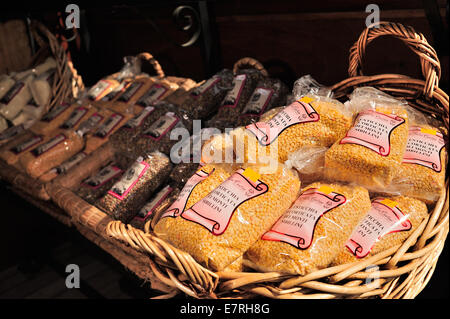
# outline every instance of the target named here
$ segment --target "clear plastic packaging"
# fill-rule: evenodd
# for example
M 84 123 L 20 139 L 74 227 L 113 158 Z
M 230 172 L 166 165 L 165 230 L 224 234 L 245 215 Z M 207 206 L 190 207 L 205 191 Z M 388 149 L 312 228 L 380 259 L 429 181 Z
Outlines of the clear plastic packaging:
M 122 168 L 116 163 L 110 163 L 103 167 L 97 172 L 88 178 L 82 181 L 79 188 L 75 192 L 76 194 L 90 204 L 94 205 L 96 201 L 106 194 L 109 189 L 119 180 L 123 173 L 123 166 Z
M 127 223 L 137 214 L 138 210 L 142 207 L 149 197 L 158 187 L 164 183 L 168 176 L 172 167 L 169 158 L 165 155 L 159 152 L 151 152 L 136 159 L 126 170 L 121 177 L 110 189 L 105 195 L 95 202 L 95 205 L 114 218 L 123 222 Z
M 434 203 L 445 190 L 445 186 L 447 155 L 444 137 L 442 133 L 435 127 L 425 124 L 416 124 L 417 121 L 409 127 L 408 140 L 405 153 L 400 168 L 396 171 L 392 182 L 387 191 L 396 193 L 420 199 L 428 204 Z
M 354 111 L 355 116 L 352 127 L 327 151 L 325 158 L 325 175 L 328 179 L 347 182 L 353 182 L 366 187 L 370 190 L 386 188 L 391 182 L 396 172 L 400 167 L 407 143 L 409 118 L 406 104 L 393 98 L 386 94 L 373 88 L 365 87 L 356 89 L 352 94 L 347 105 L 350 110 Z
M 44 114 L 42 118 L 31 126 L 30 131 L 36 134 L 48 135 L 62 125 L 66 120 L 77 108 L 82 105 L 78 102 L 72 104 L 64 103 L 55 106 L 45 114 Z
M 27 174 L 33 178 L 37 178 L 51 169 L 67 160 L 82 150 L 84 145 L 82 136 L 76 132 L 70 130 L 66 130 L 60 132 L 49 138 L 45 138 L 43 143 L 33 148 L 19 157 L 19 165 Z
M 227 136 L 217 137 L 225 142 L 215 143 L 218 145 L 222 144 L 222 149 L 216 149 L 215 144 L 210 142 L 211 152 L 217 154 L 221 152 L 225 154 L 233 153 L 237 162 L 252 163 L 270 163 L 274 161 L 284 162 L 288 158 L 288 154 L 292 153 L 305 146 L 321 146 L 328 147 L 345 134 L 351 124 L 351 113 L 346 110 L 343 104 L 330 98 L 308 95 L 284 108 L 278 113 L 274 115 L 266 122 L 253 123 L 245 127 L 240 127 L 233 130 Z
M 239 71 L 234 76 L 232 88 L 227 93 L 222 101 L 218 110 L 211 120 L 208 121 L 208 127 L 215 127 L 221 129 L 235 127 L 238 119 L 242 111 L 253 92 L 258 82 L 263 76 L 261 72 L 255 69 L 244 69 Z
M 313 146 L 306 146 L 301 148 L 295 152 L 288 154 L 288 160 L 284 163 L 288 168 L 292 167 L 298 172 L 301 182 L 306 185 L 319 180 L 323 180 L 324 176 L 324 170 L 325 154 L 328 149 L 327 147 Z
M 332 263 L 335 265 L 345 264 L 362 260 L 404 242 L 428 214 L 427 207 L 424 203 L 416 199 L 403 196 L 396 196 L 394 197 L 380 197 L 373 200 L 371 207 L 365 216 L 354 229 L 352 233 L 342 247 L 339 254 Z
M 305 75 L 295 81 L 293 87 L 292 95 L 295 100 L 297 100 L 308 94 L 313 94 L 319 96 L 327 97 L 331 98 L 333 97 L 333 93 L 330 88 L 323 85 L 318 82 L 310 75 Z
M 5 94 L 14 86 L 15 82 L 15 80 L 11 77 L 7 75 L 0 75 L 0 99 L 2 99 Z
M 245 126 L 259 121 L 261 115 L 272 108 L 286 105 L 286 96 L 288 92 L 288 88 L 284 83 L 277 79 L 267 78 L 263 78 L 257 83 L 256 87 L 236 122 L 238 126 Z
M 29 85 L 29 89 L 31 94 L 32 99 L 35 105 L 39 107 L 45 107 L 50 100 L 52 93 L 51 86 L 52 88 L 52 82 L 56 72 L 56 69 L 50 69 L 45 72 L 41 74 L 31 81 Z
M 107 105 L 110 109 L 123 114 L 130 113 L 134 115 L 134 113 L 140 111 L 141 107 L 134 107 L 134 104 L 154 85 L 155 81 L 149 77 L 145 76 L 139 76 L 134 79 L 129 81 L 129 82 L 119 94 Z
M 73 167 L 84 159 L 87 155 L 87 154 L 83 152 L 79 152 L 70 158 L 59 165 L 51 169 L 50 170 L 39 177 L 39 181 L 46 183 L 52 180 L 58 176 L 58 175 L 63 174 L 70 170 Z
M 155 227 L 155 233 L 161 238 L 166 240 L 178 248 L 187 252 L 199 262 L 210 269 L 221 271 L 237 259 L 274 223 L 296 198 L 300 188 L 300 182 L 296 173 L 280 164 L 274 174 L 260 174 L 260 168 L 254 165 L 236 170 L 223 181 L 218 184 L 216 178 L 221 176 L 217 173 L 204 180 L 196 186 L 186 205 L 179 205 L 177 209 L 170 209 L 164 213 Z M 215 181 L 216 186 L 212 190 L 209 186 Z M 192 199 L 194 190 L 198 198 Z
M 192 119 L 205 119 L 216 112 L 217 108 L 227 93 L 232 88 L 233 78 L 233 72 L 227 69 L 224 69 L 200 85 L 190 90 L 182 104 L 180 103 L 179 107 L 189 113 Z
M 299 197 L 294 198 L 295 202 L 257 242 L 251 246 L 244 256 L 246 265 L 264 272 L 274 271 L 283 273 L 305 275 L 313 271 L 326 267 L 336 258 L 353 229 L 370 208 L 370 199 L 368 191 L 362 187 L 318 182 L 305 187 Z
M 16 82 L 3 96 L 0 100 L 0 115 L 9 120 L 13 120 L 20 112 L 27 103 L 32 97 L 29 88 L 30 83 L 35 79 L 35 73 L 31 73 L 22 80 Z
M 154 83 L 147 88 L 147 89 L 137 100 L 135 104 L 138 106 L 143 107 L 153 106 L 159 102 L 164 100 L 173 93 L 179 88 L 178 84 L 171 82 L 166 79 L 159 79 L 157 80 L 153 79 Z

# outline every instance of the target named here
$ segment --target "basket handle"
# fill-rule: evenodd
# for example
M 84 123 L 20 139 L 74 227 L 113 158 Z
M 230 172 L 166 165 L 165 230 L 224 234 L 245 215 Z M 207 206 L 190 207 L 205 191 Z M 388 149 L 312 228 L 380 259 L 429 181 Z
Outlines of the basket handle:
M 235 73 L 237 73 L 240 68 L 241 70 L 244 66 L 246 67 L 250 67 L 256 69 L 261 72 L 264 76 L 268 77 L 268 73 L 267 71 L 261 63 L 257 60 L 253 58 L 249 57 L 245 57 L 240 59 L 234 64 L 233 71 Z
M 158 77 L 162 78 L 166 75 L 165 74 L 160 64 L 150 53 L 146 52 L 143 52 L 137 55 L 137 56 L 139 60 L 143 61 L 147 61 L 152 65 L 158 76 Z
M 399 23 L 395 23 L 383 21 L 371 25 L 364 30 L 357 41 L 353 45 L 350 49 L 349 64 L 348 72 L 350 77 L 363 75 L 362 70 L 363 59 L 367 45 L 376 38 L 387 35 L 392 36 L 401 40 L 415 53 L 419 56 L 421 65 L 422 73 L 426 82 L 424 89 L 425 96 L 431 98 L 434 90 L 438 85 L 441 74 L 441 69 L 439 60 L 436 52 L 421 33 L 417 33 L 412 27 L 403 25 Z

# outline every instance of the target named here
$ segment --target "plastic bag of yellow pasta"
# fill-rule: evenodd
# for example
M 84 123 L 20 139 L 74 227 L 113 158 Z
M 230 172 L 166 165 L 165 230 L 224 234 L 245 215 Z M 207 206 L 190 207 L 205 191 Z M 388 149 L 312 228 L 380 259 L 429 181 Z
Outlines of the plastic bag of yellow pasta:
M 163 217 L 154 229 L 159 236 L 166 239 L 175 246 L 187 252 L 199 262 L 209 268 L 221 271 L 242 255 L 281 215 L 295 199 L 300 188 L 300 182 L 296 173 L 280 164 L 273 174 L 260 174 L 260 168 L 254 165 L 238 169 L 225 180 L 212 190 L 202 191 L 208 184 L 195 187 L 201 197 L 177 217 Z M 208 183 L 209 179 L 203 181 Z
M 275 271 L 284 273 L 304 275 L 308 273 L 328 266 L 337 256 L 353 229 L 364 215 L 370 208 L 370 198 L 367 190 L 359 186 L 346 186 L 339 184 L 315 183 L 303 189 L 302 193 L 293 204 L 278 220 L 245 254 L 245 264 L 253 268 L 263 271 Z
M 414 124 L 409 127 L 408 140 L 405 153 L 399 170 L 397 170 L 392 183 L 389 188 L 391 192 L 400 193 L 406 196 L 410 196 L 424 201 L 429 204 L 436 201 L 445 189 L 447 154 L 445 146 L 446 143 L 443 135 L 437 128 L 426 124 Z
M 251 163 L 266 163 L 273 159 L 283 162 L 288 159 L 288 154 L 306 146 L 329 146 L 344 135 L 351 125 L 351 113 L 346 110 L 343 104 L 330 98 L 308 94 L 284 108 L 265 122 L 259 122 L 235 129 L 228 134 L 228 141 L 221 150 L 225 153 L 232 149 L 236 162 Z
M 356 111 L 352 127 L 337 141 L 330 147 L 325 156 L 325 176 L 329 179 L 347 182 L 353 182 L 371 189 L 381 189 L 387 187 L 391 182 L 401 163 L 407 143 L 409 118 L 406 104 L 393 98 L 388 95 L 373 88 L 358 88 L 352 94 L 348 107 Z
M 333 262 L 336 265 L 354 262 L 371 256 L 402 243 L 420 224 L 427 215 L 428 212 L 425 204 L 419 200 L 403 196 L 398 196 L 389 198 L 381 197 L 374 199 L 370 209 L 365 216 L 354 229 L 339 254 Z

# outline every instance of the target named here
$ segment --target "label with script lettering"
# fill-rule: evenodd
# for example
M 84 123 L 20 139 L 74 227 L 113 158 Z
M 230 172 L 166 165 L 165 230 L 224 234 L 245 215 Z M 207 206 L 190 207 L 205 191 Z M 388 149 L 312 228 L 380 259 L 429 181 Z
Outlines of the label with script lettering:
M 254 116 L 261 115 L 265 110 L 272 96 L 274 91 L 272 89 L 268 88 L 261 87 L 257 87 L 252 94 L 243 111 L 241 115 L 242 117 L 249 116 Z
M 122 127 L 124 129 L 134 129 L 141 126 L 146 118 L 153 112 L 155 108 L 152 106 L 148 106 L 143 109 L 140 113 L 136 115 L 131 119 L 126 122 Z
M 43 154 L 66 140 L 66 136 L 63 134 L 59 134 L 54 137 L 45 143 L 42 144 L 32 150 L 31 151 L 32 154 L 37 157 Z
M 164 86 L 158 84 L 154 84 L 136 103 L 138 105 L 144 106 L 144 107 L 153 105 L 156 102 L 161 99 L 161 97 L 165 94 L 168 89 Z
M 226 180 L 202 199 L 187 210 L 181 213 L 181 217 L 196 223 L 204 227 L 214 235 L 218 236 L 225 232 L 234 213 L 242 203 L 266 193 L 269 189 L 268 185 L 259 180 L 259 174 L 249 168 L 238 170 Z
M 219 77 L 213 77 L 211 78 L 201 85 L 197 87 L 192 90 L 191 95 L 194 97 L 198 97 L 205 93 L 206 92 L 219 82 L 220 82 L 221 78 Z
M 31 148 L 37 144 L 43 141 L 43 137 L 41 136 L 34 136 L 29 139 L 19 144 L 12 148 L 11 149 L 12 152 L 16 154 L 19 154 Z
M 198 170 L 195 174 L 191 176 L 184 186 L 176 200 L 172 204 L 161 216 L 161 218 L 169 217 L 173 217 L 173 218 L 177 217 L 186 209 L 186 205 L 192 192 L 197 185 L 211 175 L 214 171 L 214 169 L 209 173 L 202 170 Z
M 405 153 L 403 159 L 403 163 L 416 164 L 430 168 L 437 172 L 441 172 L 442 166 L 440 155 L 445 145 L 443 134 L 433 129 L 427 129 L 416 126 L 412 126 L 409 130 L 408 140 Z
M 150 126 L 143 134 L 144 136 L 152 139 L 156 141 L 158 141 L 168 132 L 179 122 L 179 118 L 172 112 L 167 112 L 166 114 L 161 117 Z
M 253 133 L 256 137 L 261 145 L 267 146 L 274 142 L 281 133 L 289 127 L 303 123 L 316 122 L 320 120 L 320 115 L 318 114 L 310 103 L 312 99 L 306 97 L 294 102 L 275 115 L 272 119 L 267 122 L 260 122 L 251 124 L 245 127 L 246 129 Z
M 154 212 L 161 204 L 173 190 L 169 185 L 168 185 L 161 190 L 160 190 L 154 198 L 149 202 L 143 206 L 135 217 L 136 220 L 139 220 L 144 221 L 151 217 L 154 213 Z
M 107 193 L 111 195 L 122 201 L 126 197 L 136 184 L 149 168 L 149 164 L 143 161 L 137 161 L 126 171 L 118 182 L 117 181 Z
M 347 249 L 357 258 L 364 258 L 369 254 L 373 246 L 384 236 L 388 234 L 403 231 L 408 231 L 413 227 L 407 215 L 402 212 L 395 201 L 379 198 L 373 201 L 371 208 L 364 218 L 353 232 L 346 244 Z
M 233 88 L 228 92 L 223 101 L 222 106 L 223 107 L 228 107 L 235 108 L 239 102 L 240 96 L 244 87 L 245 83 L 247 79 L 247 75 L 245 74 L 239 74 L 241 75 L 236 75 L 233 80 Z
M 336 208 L 342 205 L 346 202 L 346 196 L 333 191 L 330 187 L 323 186 L 319 188 L 311 188 L 304 191 L 294 203 L 292 207 L 288 210 L 283 215 L 275 224 L 270 231 L 266 232 L 262 237 L 263 240 L 283 242 L 303 250 L 307 249 L 311 246 L 314 236 L 315 227 L 322 216 Z
M 368 148 L 383 156 L 388 156 L 390 153 L 390 137 L 393 130 L 406 122 L 403 118 L 394 114 L 388 114 L 371 110 L 367 110 L 359 113 L 352 128 L 348 131 L 346 135 L 340 142 L 340 144 L 357 144 Z
M 110 164 L 103 168 L 96 174 L 83 181 L 82 184 L 83 186 L 95 189 L 97 189 L 112 179 L 118 176 L 122 173 L 122 170 L 112 164 Z

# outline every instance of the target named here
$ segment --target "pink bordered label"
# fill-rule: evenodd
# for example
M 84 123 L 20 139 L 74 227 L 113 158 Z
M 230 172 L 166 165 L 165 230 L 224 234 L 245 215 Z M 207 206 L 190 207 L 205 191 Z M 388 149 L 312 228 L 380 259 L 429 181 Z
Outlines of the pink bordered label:
M 255 135 L 261 145 L 267 146 L 274 142 L 281 133 L 288 128 L 294 125 L 311 122 L 316 122 L 320 120 L 320 115 L 316 112 L 311 104 L 300 100 L 294 102 L 275 115 L 272 119 L 267 122 L 260 122 L 248 125 L 246 129 Z
M 141 126 L 147 117 L 153 112 L 155 108 L 152 106 L 148 106 L 143 109 L 139 114 L 135 116 L 124 124 L 121 128 L 124 129 L 131 130 Z
M 181 217 L 185 219 L 196 223 L 204 227 L 214 235 L 218 236 L 225 232 L 234 213 L 240 205 L 247 201 L 266 193 L 269 189 L 268 185 L 256 178 L 260 175 L 248 168 L 246 170 L 240 169 L 202 199 L 187 210 L 181 213 Z
M 209 173 L 200 169 L 196 173 L 191 176 L 184 186 L 176 200 L 172 204 L 161 216 L 161 218 L 170 217 L 174 218 L 179 216 L 186 209 L 186 205 L 191 194 L 197 185 L 211 175 L 214 171 L 214 169 Z
M 109 117 L 99 128 L 96 132 L 95 135 L 96 137 L 105 138 L 110 134 L 111 134 L 113 130 L 117 127 L 124 117 L 124 116 L 118 113 L 115 113 Z
M 82 186 L 94 189 L 97 189 L 102 186 L 108 182 L 112 179 L 118 176 L 122 173 L 121 169 L 111 164 L 103 168 L 96 174 L 87 179 L 82 182 Z
M 233 88 L 228 92 L 223 101 L 222 106 L 223 107 L 229 107 L 234 108 L 236 107 L 238 103 L 247 78 L 247 74 L 239 74 L 241 75 L 236 75 L 233 80 Z
M 317 224 L 322 216 L 336 208 L 346 203 L 346 197 L 334 191 L 325 185 L 319 188 L 311 188 L 304 191 L 294 203 L 292 207 L 284 213 L 282 217 L 275 223 L 271 230 L 265 233 L 262 237 L 263 240 L 283 242 L 303 250 L 307 249 L 311 246 L 314 236 L 314 232 Z
M 161 117 L 150 126 L 143 134 L 144 136 L 154 140 L 158 141 L 164 137 L 179 121 L 180 120 L 178 116 L 177 116 L 172 112 L 168 112 L 163 116 Z
M 274 92 L 273 89 L 261 87 L 257 87 L 252 94 L 243 111 L 240 117 L 256 116 L 260 116 L 265 110 Z
M 348 131 L 346 135 L 340 142 L 340 144 L 355 144 L 363 146 L 372 150 L 382 156 L 388 156 L 390 153 L 390 137 L 393 130 L 404 123 L 406 122 L 402 117 L 392 114 L 383 113 L 372 110 L 367 110 L 359 113 L 352 128 Z
M 408 140 L 405 153 L 403 159 L 403 163 L 423 165 L 437 172 L 441 172 L 442 166 L 440 155 L 445 145 L 445 141 L 442 134 L 438 131 L 431 129 L 426 129 L 415 126 L 409 128 Z
M 25 85 L 23 82 L 19 81 L 14 84 L 1 99 L 0 102 L 1 103 L 6 105 L 10 103 L 19 92 L 23 89 Z
M 19 154 L 31 148 L 37 144 L 43 141 L 43 137 L 41 136 L 33 136 L 33 137 L 16 146 L 12 148 L 11 149 L 12 152 L 16 154 Z
M 57 135 L 47 142 L 38 146 L 32 150 L 31 151 L 32 154 L 36 157 L 37 157 L 47 152 L 66 140 L 68 138 L 63 134 L 59 134 Z
M 168 184 L 167 186 L 157 193 L 157 194 L 152 200 L 142 207 L 138 213 L 134 218 L 134 219 L 142 221 L 146 220 L 154 214 L 154 212 L 169 195 L 173 190 Z
M 88 109 L 84 107 L 79 107 L 73 111 L 69 117 L 61 126 L 62 128 L 67 129 L 72 128 L 78 124 L 86 113 L 88 112 Z
M 371 208 L 364 218 L 355 229 L 346 244 L 347 249 L 357 258 L 364 258 L 369 254 L 372 248 L 382 237 L 392 233 L 403 231 L 408 231 L 413 227 L 407 216 L 398 207 L 396 202 L 388 199 L 378 198 L 372 202 Z
M 108 193 L 109 194 L 119 199 L 119 200 L 123 200 L 128 194 L 136 184 L 149 168 L 149 164 L 143 161 L 139 161 L 134 163 L 123 175 L 121 179 L 112 186 Z
M 197 98 L 202 95 L 218 83 L 222 79 L 219 77 L 213 77 L 201 85 L 193 89 L 191 93 L 190 94 L 195 98 Z
M 96 112 L 90 116 L 88 120 L 81 123 L 78 129 L 78 131 L 82 133 L 83 134 L 85 134 L 92 130 L 95 127 L 102 121 L 104 117 L 98 113 Z
M 166 92 L 167 92 L 168 88 L 164 86 L 158 84 L 154 84 L 138 101 L 136 104 L 139 105 L 144 106 L 144 107 L 153 105 L 156 102 L 162 98 Z
M 67 109 L 71 106 L 70 105 L 66 103 L 63 103 L 55 107 L 50 111 L 43 116 L 41 120 L 46 122 L 50 122 L 54 119 L 60 115 Z

